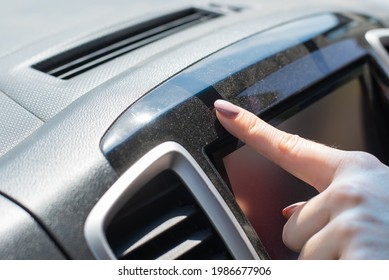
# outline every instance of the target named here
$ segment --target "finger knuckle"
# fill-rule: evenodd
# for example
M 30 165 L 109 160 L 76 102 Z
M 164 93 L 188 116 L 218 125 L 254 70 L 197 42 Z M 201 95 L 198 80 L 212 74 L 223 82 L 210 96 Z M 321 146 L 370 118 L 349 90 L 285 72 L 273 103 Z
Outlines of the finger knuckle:
M 302 139 L 299 135 L 286 133 L 281 136 L 281 137 L 278 144 L 278 148 L 279 152 L 283 155 L 297 155 L 301 149 Z
M 350 181 L 350 182 L 339 184 L 329 189 L 328 190 L 327 194 L 330 204 L 334 207 L 341 205 L 354 206 L 362 204 L 365 199 L 365 194 L 363 190 L 360 186 L 360 182 Z
M 247 138 L 252 138 L 256 136 L 261 129 L 261 125 L 260 124 L 257 120 L 257 119 L 253 117 L 249 117 L 245 119 L 245 121 L 247 129 Z
M 351 151 L 353 152 L 349 152 L 349 156 L 347 160 L 347 164 L 349 164 L 351 163 L 358 166 L 365 168 L 369 168 L 376 167 L 380 162 L 375 156 L 369 153 L 361 151 Z
M 359 237 L 365 230 L 364 224 L 361 220 L 357 215 L 348 214 L 347 218 L 339 219 L 339 220 L 336 226 L 337 230 L 336 230 L 338 238 L 348 241 L 357 240 Z
M 365 249 L 367 248 L 365 246 L 361 246 L 361 244 L 357 244 L 359 245 L 350 246 L 350 248 L 345 248 L 341 255 L 340 259 L 351 260 L 349 259 L 358 260 L 366 260 L 371 259 L 372 256 L 370 251 Z

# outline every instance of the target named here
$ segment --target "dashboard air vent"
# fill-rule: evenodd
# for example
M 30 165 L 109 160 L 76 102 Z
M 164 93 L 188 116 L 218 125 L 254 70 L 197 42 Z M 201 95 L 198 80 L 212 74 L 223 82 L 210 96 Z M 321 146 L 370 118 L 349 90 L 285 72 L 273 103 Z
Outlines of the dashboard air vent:
M 111 60 L 130 52 L 143 46 L 189 27 L 214 18 L 221 16 L 221 14 L 201 9 L 193 8 L 189 8 L 183 10 L 159 17 L 118 31 L 85 44 L 53 57 L 34 65 L 33 68 L 58 78 L 65 79 L 69 79 Z
M 86 240 L 93 255 L 98 259 L 254 259 L 260 258 L 245 233 L 224 200 L 194 158 L 180 144 L 169 141 L 156 146 L 125 171 L 95 205 L 86 219 L 84 230 Z
M 170 170 L 165 170 L 150 181 L 137 192 L 116 215 L 108 225 L 106 233 L 108 242 L 117 259 L 228 259 L 232 258 L 226 247 L 211 223 L 190 192 L 176 173 Z

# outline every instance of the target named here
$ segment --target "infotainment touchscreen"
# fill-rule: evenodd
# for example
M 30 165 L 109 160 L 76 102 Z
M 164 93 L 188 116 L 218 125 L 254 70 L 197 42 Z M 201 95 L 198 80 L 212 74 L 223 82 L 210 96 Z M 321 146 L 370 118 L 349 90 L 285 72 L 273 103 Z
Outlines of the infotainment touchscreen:
M 313 188 L 289 174 L 242 143 L 238 144 L 235 140 L 234 145 L 226 145 L 213 154 L 215 164 L 223 178 L 230 188 L 238 204 L 249 220 L 269 255 L 273 259 L 292 259 L 297 258 L 298 254 L 289 250 L 282 242 L 282 231 L 286 220 L 282 215 L 282 209 L 295 202 L 307 200 L 317 194 Z M 282 130 L 297 134 L 303 137 L 345 150 L 361 150 L 373 152 L 371 147 L 375 145 L 369 128 L 373 122 L 368 105 L 360 79 L 355 78 L 306 107 L 293 113 L 277 126 Z

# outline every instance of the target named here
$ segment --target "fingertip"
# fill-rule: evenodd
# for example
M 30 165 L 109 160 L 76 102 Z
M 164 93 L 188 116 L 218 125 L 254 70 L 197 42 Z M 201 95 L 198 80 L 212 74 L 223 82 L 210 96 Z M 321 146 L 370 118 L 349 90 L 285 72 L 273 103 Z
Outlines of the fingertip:
M 288 219 L 295 213 L 298 208 L 306 203 L 307 202 L 298 202 L 284 208 L 282 211 L 283 216 L 287 219 Z
M 237 116 L 240 112 L 240 108 L 229 102 L 224 100 L 219 99 L 214 102 L 214 104 L 215 110 L 221 115 L 227 118 L 229 118 L 231 119 Z

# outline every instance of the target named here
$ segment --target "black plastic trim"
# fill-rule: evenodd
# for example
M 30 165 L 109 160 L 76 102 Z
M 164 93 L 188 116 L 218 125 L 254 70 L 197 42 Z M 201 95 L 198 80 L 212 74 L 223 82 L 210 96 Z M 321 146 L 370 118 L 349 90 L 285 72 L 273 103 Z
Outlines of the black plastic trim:
M 151 122 L 158 119 L 171 110 L 195 96 L 203 101 L 211 109 L 213 101 L 219 98 L 225 98 L 257 114 L 264 112 L 271 107 L 321 81 L 331 74 L 349 65 L 367 55 L 367 50 L 354 38 L 346 35 L 351 30 L 360 28 L 363 35 L 366 27 L 374 28 L 375 26 L 367 25 L 362 16 L 358 21 L 344 15 L 328 14 L 320 14 L 277 27 L 266 32 L 250 37 L 220 51 L 185 70 L 147 94 L 127 110 L 112 126 L 101 141 L 101 148 L 115 168 L 123 169 L 117 165 L 121 157 L 117 153 L 126 141 Z M 310 25 L 315 27 L 306 29 Z M 278 36 L 283 33 L 283 37 Z

